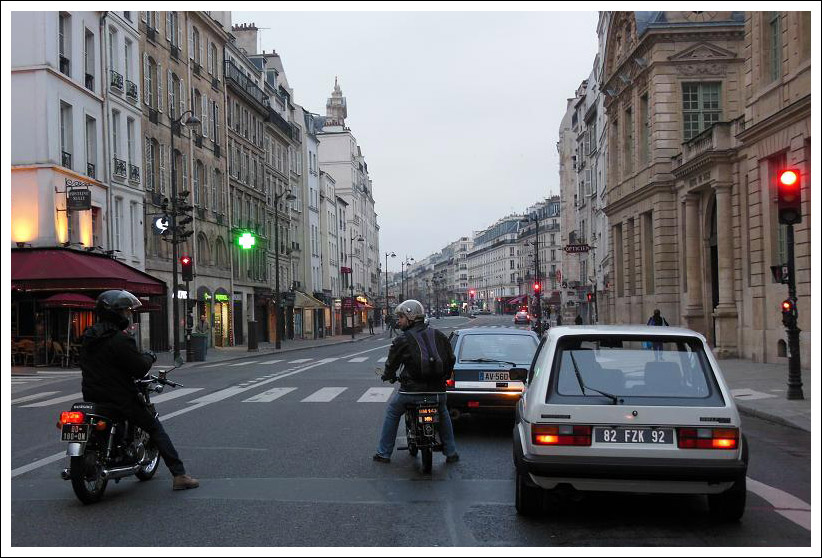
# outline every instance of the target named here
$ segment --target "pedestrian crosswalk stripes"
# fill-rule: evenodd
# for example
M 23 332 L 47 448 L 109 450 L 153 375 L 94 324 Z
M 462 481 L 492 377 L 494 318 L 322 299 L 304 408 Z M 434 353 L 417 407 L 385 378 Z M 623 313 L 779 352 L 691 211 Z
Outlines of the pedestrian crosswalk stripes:
M 305 358 L 303 359 L 298 359 L 290 361 L 289 360 L 289 364 L 305 363 L 310 361 L 313 359 L 309 358 Z
M 278 387 L 266 391 L 244 400 L 242 402 L 271 402 L 297 389 L 294 387 Z
M 82 393 L 75 393 L 73 394 L 59 397 L 26 405 L 23 405 L 23 407 L 43 407 L 59 403 L 76 400 L 77 401 L 82 401 Z
M 174 399 L 181 397 L 187 396 L 198 391 L 200 391 L 204 388 L 177 388 L 172 391 L 170 391 L 151 397 L 151 402 L 155 404 Z
M 276 359 L 274 360 L 273 360 L 261 362 L 259 363 L 264 365 L 268 364 L 273 364 L 277 363 L 282 362 L 282 359 Z
M 388 400 L 394 391 L 394 387 L 374 387 L 368 389 L 358 400 L 357 402 L 384 402 Z
M 356 363 L 363 362 L 369 359 L 369 357 L 357 357 L 349 360 L 347 361 L 350 363 Z
M 50 392 L 45 392 L 34 394 L 29 395 L 15 399 L 10 402 L 12 404 L 21 403 L 23 402 L 50 396 L 60 392 L 54 391 L 48 391 Z
M 302 400 L 302 402 L 330 402 L 348 388 L 344 387 L 324 387 Z
M 236 367 L 240 366 L 244 366 L 258 363 L 258 361 L 248 361 L 244 362 L 232 364 L 227 365 L 229 366 Z
M 387 358 L 388 357 L 383 357 L 377 360 L 378 363 L 382 363 L 386 362 Z

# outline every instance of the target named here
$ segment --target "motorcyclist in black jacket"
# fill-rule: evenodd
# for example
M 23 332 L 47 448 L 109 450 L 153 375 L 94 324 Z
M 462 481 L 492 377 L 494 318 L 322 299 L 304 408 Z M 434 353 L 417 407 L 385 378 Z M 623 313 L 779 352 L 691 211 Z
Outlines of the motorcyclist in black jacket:
M 401 387 L 389 400 L 379 442 L 377 453 L 373 457 L 374 461 L 388 463 L 393 450 L 400 419 L 405 411 L 405 405 L 423 399 L 422 395 L 415 395 L 415 392 L 436 393 L 441 417 L 440 432 L 447 464 L 458 460 L 452 424 L 446 404 L 446 381 L 451 375 L 456 359 L 447 337 L 441 332 L 432 328 L 436 347 L 431 349 L 436 350 L 443 364 L 443 376 L 423 382 L 418 373 L 421 367 L 421 351 L 412 333 L 424 333 L 429 327 L 425 322 L 425 313 L 422 304 L 415 300 L 407 300 L 395 306 L 394 313 L 397 317 L 397 323 L 403 332 L 391 344 L 382 379 L 394 382 L 399 379 Z M 405 366 L 397 379 L 396 373 L 400 366 Z
M 151 414 L 139 398 L 139 391 L 133 380 L 143 378 L 157 359 L 151 351 L 140 353 L 133 337 L 123 331 L 130 326 L 132 311 L 142 305 L 139 299 L 126 290 L 108 290 L 98 296 L 95 309 L 99 321 L 84 331 L 80 353 L 80 365 L 82 372 L 82 393 L 85 401 L 112 405 L 130 422 L 148 433 L 173 476 L 173 490 L 199 487 L 198 480 L 186 474 L 185 468 L 161 422 Z

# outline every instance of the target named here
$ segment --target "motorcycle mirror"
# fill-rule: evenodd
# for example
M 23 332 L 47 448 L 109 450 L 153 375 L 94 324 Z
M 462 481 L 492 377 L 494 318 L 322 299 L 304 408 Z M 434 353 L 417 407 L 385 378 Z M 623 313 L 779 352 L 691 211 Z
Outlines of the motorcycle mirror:
M 167 372 L 169 371 L 163 370 L 162 370 L 158 372 L 158 377 L 162 380 L 166 380 L 167 378 Z

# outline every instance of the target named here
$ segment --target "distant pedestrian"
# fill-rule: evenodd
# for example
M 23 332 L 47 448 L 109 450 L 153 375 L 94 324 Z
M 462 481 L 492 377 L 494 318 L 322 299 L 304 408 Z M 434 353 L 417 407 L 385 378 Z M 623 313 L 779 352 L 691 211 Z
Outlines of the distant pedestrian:
M 556 320 L 557 326 L 561 326 L 562 324 L 562 315 L 559 311 L 557 314 L 557 318 Z
M 575 324 L 578 325 L 583 325 L 583 319 L 581 315 L 582 314 L 578 314 L 575 319 Z
M 655 309 L 653 315 L 648 319 L 647 325 L 652 326 L 669 326 L 669 324 L 661 314 L 660 309 Z M 652 345 L 655 355 L 655 360 L 661 360 L 662 353 L 663 347 L 663 343 L 658 341 L 654 341 Z
M 369 315 L 368 318 L 369 333 L 374 336 L 374 328 L 373 330 L 374 321 L 373 316 Z
M 196 330 L 200 333 L 208 333 L 210 326 L 207 318 L 205 314 L 200 316 L 199 322 Z
M 396 322 L 393 313 L 387 316 L 386 321 L 387 324 L 389 329 L 389 337 L 392 338 L 395 333 L 395 328 Z

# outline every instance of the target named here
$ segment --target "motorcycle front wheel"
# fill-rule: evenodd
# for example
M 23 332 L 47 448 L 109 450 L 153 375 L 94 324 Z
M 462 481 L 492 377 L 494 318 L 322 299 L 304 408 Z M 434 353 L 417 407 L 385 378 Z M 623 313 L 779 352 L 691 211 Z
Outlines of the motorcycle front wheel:
M 160 457 L 158 448 L 156 446 L 150 439 L 147 443 L 145 456 L 143 460 L 144 465 L 134 474 L 141 481 L 147 481 L 151 479 L 157 471 Z
M 433 453 L 431 447 L 425 447 L 421 448 L 421 452 L 423 472 L 426 474 L 430 473 L 432 469 L 432 455 Z
M 101 500 L 106 489 L 108 481 L 102 478 L 101 474 L 102 470 L 102 465 L 96 452 L 87 452 L 84 456 L 79 456 L 71 457 L 70 462 L 70 474 L 72 487 L 79 500 L 85 504 L 90 504 L 95 503 Z

